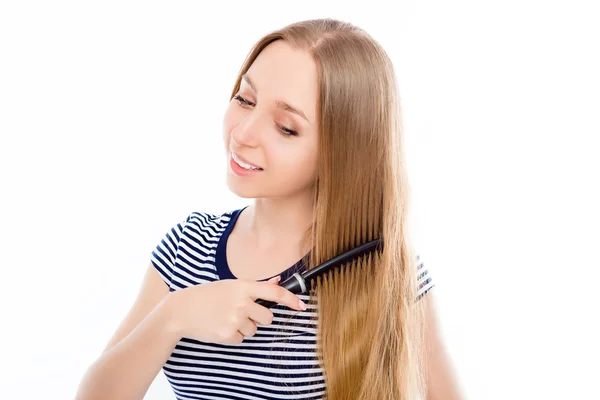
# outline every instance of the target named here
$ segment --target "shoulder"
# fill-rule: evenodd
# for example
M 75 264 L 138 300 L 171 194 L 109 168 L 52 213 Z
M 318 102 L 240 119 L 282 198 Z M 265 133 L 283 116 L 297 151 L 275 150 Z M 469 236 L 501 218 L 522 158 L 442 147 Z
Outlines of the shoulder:
M 217 213 L 197 210 L 199 211 L 193 211 L 188 214 L 185 220 L 181 225 L 181 230 L 182 236 L 200 236 L 206 239 L 211 239 L 220 236 L 227 228 L 232 218 L 238 210 L 228 210 Z
M 230 221 L 235 210 L 228 210 L 221 213 L 214 213 L 203 211 L 193 211 L 187 216 L 185 224 L 186 227 L 193 227 L 205 229 L 213 229 L 220 230 L 224 228 L 228 223 Z
M 416 254 L 417 274 L 417 300 L 419 299 L 435 286 L 435 282 L 428 266 L 423 260 L 420 254 Z

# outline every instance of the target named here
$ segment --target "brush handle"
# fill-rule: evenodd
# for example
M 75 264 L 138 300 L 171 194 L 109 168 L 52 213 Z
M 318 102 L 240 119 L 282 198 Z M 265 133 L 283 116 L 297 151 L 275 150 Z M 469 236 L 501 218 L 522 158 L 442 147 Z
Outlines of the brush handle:
M 315 281 L 316 277 L 328 273 L 332 268 L 340 265 L 352 259 L 357 258 L 368 252 L 374 250 L 377 246 L 382 244 L 382 239 L 376 239 L 369 242 L 341 254 L 323 263 L 312 269 L 305 271 L 302 275 L 297 272 L 280 285 L 295 294 L 301 294 L 308 293 L 306 281 L 311 282 Z M 255 302 L 268 308 L 272 307 L 277 303 L 258 298 Z
M 283 287 L 291 292 L 295 294 L 302 294 L 307 292 L 307 288 L 306 283 L 303 277 L 298 273 L 296 273 L 279 285 Z M 257 299 L 256 303 L 263 306 L 267 308 L 271 308 L 278 303 L 262 299 Z

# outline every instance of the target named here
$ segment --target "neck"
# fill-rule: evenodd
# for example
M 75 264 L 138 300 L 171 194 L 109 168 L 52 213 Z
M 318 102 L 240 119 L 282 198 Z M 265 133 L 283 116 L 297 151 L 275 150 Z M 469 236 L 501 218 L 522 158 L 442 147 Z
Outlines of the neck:
M 301 249 L 303 236 L 312 223 L 314 202 L 312 191 L 298 196 L 283 198 L 256 198 L 254 204 L 248 207 L 243 214 L 247 213 L 243 228 L 253 239 L 258 250 L 267 251 L 274 248 L 287 247 L 296 247 L 303 257 L 305 249 Z

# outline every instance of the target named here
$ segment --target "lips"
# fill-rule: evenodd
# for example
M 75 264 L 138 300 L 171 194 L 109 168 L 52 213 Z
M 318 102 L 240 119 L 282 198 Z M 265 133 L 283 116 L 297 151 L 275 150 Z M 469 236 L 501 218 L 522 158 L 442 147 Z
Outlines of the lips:
M 249 161 L 238 154 L 233 152 L 230 153 L 232 153 L 232 157 L 234 157 L 234 160 L 237 159 L 244 163 L 253 167 L 258 168 L 262 170 L 263 168 Z

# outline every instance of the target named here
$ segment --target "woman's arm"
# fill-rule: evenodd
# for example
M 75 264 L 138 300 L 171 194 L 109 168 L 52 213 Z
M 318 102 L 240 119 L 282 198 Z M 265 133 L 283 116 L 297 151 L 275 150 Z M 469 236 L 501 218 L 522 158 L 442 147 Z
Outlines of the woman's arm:
M 100 357 L 88 368 L 79 386 L 75 400 L 111 399 L 142 399 L 156 376 L 180 339 L 171 317 L 172 294 L 168 294 L 168 289 L 155 270 L 149 267 L 137 299 L 130 311 Z
M 439 331 L 438 320 L 435 303 L 435 296 L 432 296 L 436 290 L 431 290 L 420 300 L 425 302 L 425 342 L 427 358 L 426 359 L 426 367 L 427 373 L 426 378 L 428 390 L 426 400 L 462 400 L 463 396 L 460 392 L 459 385 Z

